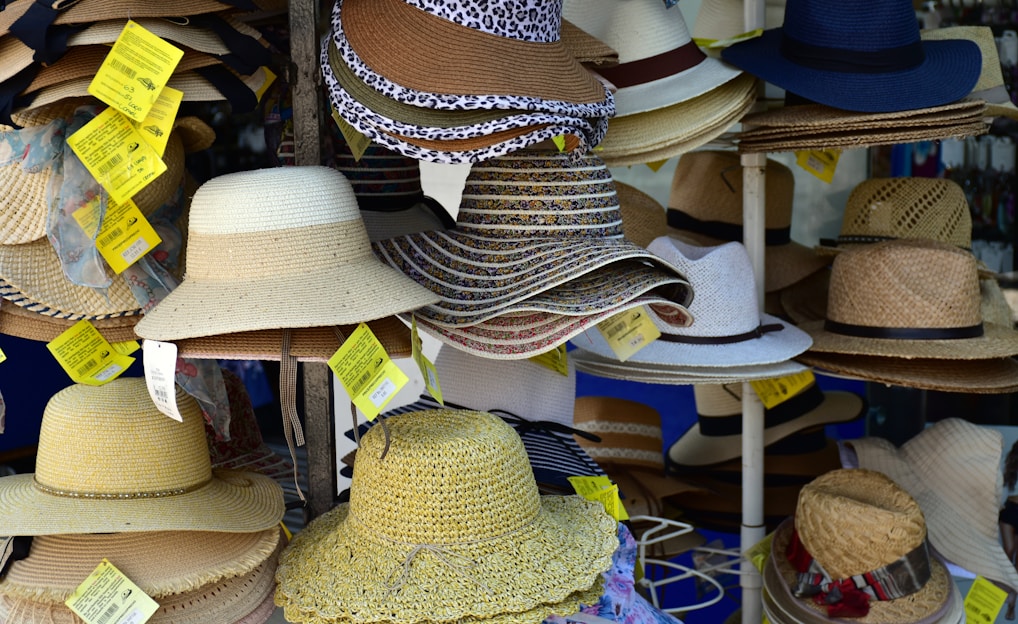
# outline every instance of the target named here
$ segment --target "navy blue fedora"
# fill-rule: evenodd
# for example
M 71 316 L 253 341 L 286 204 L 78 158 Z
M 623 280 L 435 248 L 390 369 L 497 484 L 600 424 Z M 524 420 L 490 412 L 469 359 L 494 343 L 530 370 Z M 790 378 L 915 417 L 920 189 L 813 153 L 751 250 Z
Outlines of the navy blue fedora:
M 845 110 L 863 112 L 891 112 L 934 107 L 959 100 L 971 92 L 981 72 L 981 52 L 971 40 L 923 41 L 911 0 L 787 0 L 783 26 L 765 31 L 760 37 L 737 43 L 722 51 L 722 59 L 745 71 L 810 101 Z

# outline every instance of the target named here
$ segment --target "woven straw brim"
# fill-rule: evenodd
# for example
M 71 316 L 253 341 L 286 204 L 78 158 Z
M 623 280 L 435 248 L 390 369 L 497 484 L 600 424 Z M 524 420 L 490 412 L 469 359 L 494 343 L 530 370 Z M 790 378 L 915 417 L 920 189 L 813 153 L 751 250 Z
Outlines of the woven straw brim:
M 848 422 L 860 418 L 865 410 L 866 403 L 854 393 L 833 391 L 824 393 L 824 400 L 819 406 L 789 421 L 765 428 L 763 434 L 763 443 L 765 447 L 803 430 L 819 426 Z M 703 435 L 698 421 L 668 449 L 668 455 L 673 463 L 685 466 L 707 466 L 736 458 L 742 456 L 742 435 L 714 436 Z
M 33 80 L 23 92 L 30 93 L 64 82 L 85 77 L 94 77 L 111 49 L 105 45 L 88 45 L 70 48 L 60 60 L 50 65 L 42 67 Z M 186 50 L 174 71 L 185 71 L 220 64 L 219 60 L 213 56 L 191 50 Z
M 584 338 L 573 339 L 572 344 L 577 348 L 569 354 L 578 371 L 609 378 L 667 385 L 686 385 L 708 383 L 723 384 L 780 377 L 803 371 L 805 367 L 793 361 L 787 361 L 755 366 L 709 367 L 685 366 L 681 364 L 670 365 L 658 364 L 643 364 L 631 361 L 621 362 L 613 357 L 604 357 L 590 352 L 583 348 Z
M 752 130 L 747 132 L 755 132 L 765 129 L 803 130 L 807 134 L 816 131 L 827 131 L 837 128 L 894 127 L 904 125 L 919 125 L 923 122 L 947 119 L 963 119 L 982 114 L 986 103 L 981 100 L 966 99 L 935 107 L 882 113 L 865 113 L 849 111 L 818 104 L 784 106 L 748 115 L 742 119 L 744 125 Z
M 835 121 L 825 126 L 791 128 L 787 127 L 767 127 L 747 129 L 737 135 L 738 139 L 748 143 L 764 141 L 790 140 L 797 138 L 805 139 L 819 135 L 826 135 L 832 133 L 847 133 L 852 132 L 862 134 L 872 131 L 885 129 L 891 131 L 900 130 L 927 129 L 932 131 L 938 128 L 950 128 L 960 125 L 982 121 L 985 115 L 980 112 L 951 111 L 927 115 L 919 119 L 902 119 L 868 122 L 847 123 L 842 124 Z
M 282 329 L 264 330 L 233 333 L 177 340 L 178 356 L 202 359 L 256 360 L 280 361 L 281 357 L 283 333 Z M 341 346 L 334 329 L 329 327 L 291 329 L 290 354 L 300 361 L 324 362 L 329 360 Z M 409 328 L 395 317 L 388 317 L 368 322 L 368 326 L 391 358 L 410 357 L 412 350 Z M 339 328 L 345 337 L 351 335 L 357 326 L 347 325 Z
M 872 132 L 861 129 L 857 131 L 820 133 L 798 138 L 797 134 L 782 138 L 769 139 L 756 141 L 740 139 L 738 143 L 738 151 L 745 153 L 796 151 L 814 149 L 838 149 L 845 150 L 928 140 L 957 139 L 985 134 L 990 125 L 980 120 L 967 122 L 937 128 L 921 127 L 904 127 L 885 130 L 881 132 Z
M 940 359 L 917 359 L 810 352 L 796 358 L 802 363 L 815 368 L 818 373 L 921 389 L 955 392 L 990 394 L 1010 393 L 1018 390 L 1018 362 L 1011 358 L 1002 358 L 960 361 Z
M 506 535 L 472 542 L 442 545 L 441 555 L 424 550 L 416 554 L 408 564 L 404 564 L 414 545 L 388 542 L 348 517 L 349 504 L 342 504 L 314 520 L 296 535 L 282 555 L 276 574 L 278 585 L 276 600 L 289 620 L 308 622 L 342 621 L 355 622 L 451 622 L 513 615 L 516 621 L 540 621 L 553 614 L 574 613 L 581 607 L 574 592 L 601 591 L 600 574 L 610 566 L 612 553 L 617 549 L 616 522 L 597 505 L 576 496 L 544 496 L 534 521 Z M 469 562 L 469 572 L 459 575 L 442 564 L 443 560 Z M 397 593 L 390 591 L 392 580 L 403 575 L 404 583 Z M 487 597 L 483 602 L 476 599 L 479 590 Z M 357 578 L 359 583 L 349 584 L 349 578 Z
M 870 600 L 868 615 L 851 619 L 861 624 L 905 624 L 923 621 L 935 622 L 949 610 L 954 583 L 942 562 L 930 555 L 931 578 L 919 591 L 899 599 L 888 601 Z M 765 571 L 765 585 L 771 597 L 782 612 L 826 617 L 826 605 L 816 605 L 812 599 L 799 599 L 792 596 L 789 588 L 795 584 L 796 572 L 785 556 L 793 528 L 793 522 L 790 518 L 777 529 L 772 542 L 770 561 L 773 565 L 764 568 L 772 568 L 769 577 Z M 850 535 L 839 535 L 837 539 L 850 540 Z
M 814 343 L 808 350 L 815 353 L 832 353 L 889 357 L 958 360 L 980 360 L 1018 355 L 1018 330 L 983 322 L 983 335 L 979 337 L 943 340 L 914 340 L 866 338 L 838 334 L 824 329 L 824 321 L 808 321 L 800 324 L 799 328 L 811 335 Z
M 622 216 L 622 227 L 625 238 L 642 247 L 646 248 L 654 239 L 668 234 L 667 220 L 664 207 L 651 196 L 632 186 L 616 181 L 615 186 L 619 201 L 619 205 Z
M 0 306 L 0 333 L 25 339 L 46 342 L 50 342 L 75 324 L 77 321 L 55 318 L 31 311 L 16 305 L 6 304 Z M 110 343 L 131 341 L 138 338 L 133 329 L 141 316 L 135 315 L 91 321 L 105 339 Z
M 663 474 L 663 470 L 657 471 L 637 468 L 630 466 L 602 462 L 609 477 L 618 487 L 624 507 L 630 516 L 645 515 L 660 517 L 666 513 L 662 498 L 694 492 L 701 493 L 707 492 L 700 486 L 686 481 L 680 478 Z
M 45 236 L 46 190 L 53 176 L 52 166 L 46 166 L 39 171 L 32 173 L 24 171 L 19 161 L 0 167 L 0 182 L 5 190 L 4 196 L 0 201 L 0 244 L 5 245 L 23 244 L 38 240 Z
M 727 64 L 708 56 L 692 67 L 676 73 L 654 80 L 619 88 L 615 93 L 616 114 L 615 120 L 666 108 L 689 101 L 712 91 L 731 81 L 747 75 Z
M 250 613 L 236 622 L 235 624 L 264 624 L 270 620 L 274 614 L 276 609 L 274 598 L 274 589 L 266 597 L 261 604 Z
M 582 64 L 599 68 L 606 68 L 615 66 L 619 64 L 618 52 L 602 41 L 584 31 L 567 20 L 563 19 L 561 25 L 560 36 L 562 43 L 573 57 Z
M 40 602 L 63 603 L 95 568 L 97 562 L 105 557 L 152 598 L 157 598 L 198 589 L 202 586 L 232 577 L 246 574 L 262 563 L 276 550 L 280 537 L 279 529 L 274 527 L 263 531 L 247 533 L 230 533 L 199 531 L 156 531 L 150 532 L 39 536 L 34 538 L 29 557 L 13 562 L 0 588 L 0 595 Z
M 54 24 L 74 24 L 89 23 L 118 18 L 173 17 L 230 11 L 236 9 L 230 5 L 210 0 L 185 0 L 168 5 L 157 3 L 139 3 L 134 0 L 82 0 L 57 13 Z M 16 0 L 8 3 L 6 9 L 0 13 L 0 35 L 8 33 L 11 25 L 29 9 L 33 0 Z
M 354 67 L 363 80 L 373 74 L 399 86 L 401 90 L 422 93 L 466 95 L 501 95 L 543 102 L 543 109 L 553 112 L 570 104 L 606 104 L 603 114 L 608 115 L 613 108 L 611 97 L 605 86 L 579 63 L 561 41 L 545 43 L 527 42 L 493 35 L 451 22 L 399 0 L 340 0 L 335 3 L 333 18 L 334 38 Z M 441 98 L 437 98 L 432 107 L 443 108 Z M 429 50 L 427 55 L 419 54 L 420 50 Z M 518 67 L 526 67 L 527 71 L 518 71 Z

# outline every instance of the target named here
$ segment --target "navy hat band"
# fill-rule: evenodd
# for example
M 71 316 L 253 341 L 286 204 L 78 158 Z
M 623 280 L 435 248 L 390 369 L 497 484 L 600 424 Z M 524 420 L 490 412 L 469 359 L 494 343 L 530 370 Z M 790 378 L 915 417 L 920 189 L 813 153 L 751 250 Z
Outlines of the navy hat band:
M 925 52 L 920 39 L 903 46 L 868 51 L 819 46 L 804 42 L 783 32 L 779 52 L 788 60 L 798 65 L 818 70 L 854 73 L 891 73 L 913 69 L 922 64 L 925 59 Z

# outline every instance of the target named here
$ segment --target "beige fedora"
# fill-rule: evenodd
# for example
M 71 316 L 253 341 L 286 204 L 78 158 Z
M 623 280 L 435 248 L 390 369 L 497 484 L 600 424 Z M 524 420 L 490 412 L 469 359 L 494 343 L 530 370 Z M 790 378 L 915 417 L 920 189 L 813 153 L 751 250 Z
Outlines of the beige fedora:
M 941 28 L 921 30 L 921 38 L 928 41 L 952 39 L 966 39 L 977 44 L 982 54 L 982 71 L 972 92 L 968 97 L 986 101 L 987 105 L 985 114 L 988 116 L 1018 119 L 1018 109 L 1011 100 L 1004 82 L 1000 60 L 992 29 L 988 26 L 953 26 Z

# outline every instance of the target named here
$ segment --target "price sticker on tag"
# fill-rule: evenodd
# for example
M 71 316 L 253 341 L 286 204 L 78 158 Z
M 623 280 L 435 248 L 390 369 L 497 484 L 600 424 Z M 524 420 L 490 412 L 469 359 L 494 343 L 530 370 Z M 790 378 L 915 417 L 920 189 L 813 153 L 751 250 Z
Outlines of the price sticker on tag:
M 620 361 L 625 361 L 641 349 L 660 337 L 660 332 L 653 323 L 644 305 L 615 315 L 597 324 L 597 328 Z
M 622 503 L 619 494 L 618 486 L 612 482 L 607 476 L 569 476 L 568 480 L 578 494 L 588 500 L 602 503 L 607 513 L 617 521 L 623 521 L 630 518 Z
M 529 358 L 530 360 L 564 376 L 568 376 L 568 363 L 566 345 L 562 344 L 555 348 L 535 356 Z
M 360 161 L 369 146 L 371 142 L 369 138 L 360 132 L 342 118 L 334 108 L 332 110 L 332 117 L 350 148 L 355 161 Z
M 112 108 L 108 108 L 67 138 L 67 143 L 92 175 L 115 201 L 125 202 L 166 170 L 166 165 L 129 119 Z
M 840 151 L 836 150 L 817 150 L 815 151 L 799 151 L 795 153 L 796 157 L 796 163 L 801 167 L 826 183 L 831 183 L 834 175 L 837 164 L 840 158 Z
M 94 386 L 102 385 L 119 376 L 134 362 L 135 358 L 118 353 L 93 325 L 86 320 L 81 320 L 46 345 L 48 349 L 68 375 L 76 382 Z
M 72 594 L 64 603 L 87 624 L 142 624 L 150 619 L 159 608 L 159 604 L 145 593 L 104 557 L 99 565 Z
M 119 274 L 159 244 L 161 239 L 135 203 L 129 199 L 119 204 L 110 198 L 96 238 L 96 247 L 115 273 Z M 96 222 L 99 212 L 99 198 L 94 198 L 77 210 L 72 215 L 87 234 L 95 231 Z
M 965 615 L 968 622 L 982 624 L 990 624 L 996 621 L 997 617 L 1007 598 L 1007 592 L 985 578 L 978 575 L 973 582 L 964 600 Z
M 412 351 L 412 358 L 417 363 L 422 375 L 427 389 L 430 395 L 437 400 L 440 404 L 444 405 L 440 384 L 438 378 L 437 371 L 434 366 L 423 353 L 422 348 L 422 342 L 419 336 L 416 321 L 416 317 L 412 315 L 411 335 Z
M 750 381 L 751 385 L 766 409 L 772 408 L 797 395 L 805 389 L 815 383 L 815 378 L 811 370 L 807 369 L 801 372 L 778 378 Z
M 763 572 L 763 568 L 769 558 L 774 534 L 772 533 L 766 536 L 760 541 L 755 544 L 744 553 L 744 557 L 752 563 L 761 574 Z
M 659 171 L 667 161 L 667 159 L 663 159 L 665 160 L 661 160 L 645 163 L 648 168 L 655 172 Z
M 353 402 L 365 415 L 369 420 L 373 420 L 393 397 L 410 380 L 389 357 L 384 348 L 365 323 L 361 323 L 329 360 L 328 364 L 351 397 Z
M 143 344 L 143 364 L 146 384 L 151 398 L 159 411 L 173 419 L 182 422 L 183 418 L 176 403 L 176 393 L 175 378 L 177 358 L 177 347 L 173 343 L 150 340 L 145 340 Z
M 142 136 L 161 158 L 162 157 L 176 118 L 183 96 L 182 91 L 169 87 L 164 87 L 155 103 L 144 120 L 135 123 Z
M 148 115 L 184 54 L 182 50 L 163 40 L 134 21 L 129 20 L 103 62 L 88 88 L 87 92 L 135 121 L 143 121 Z

